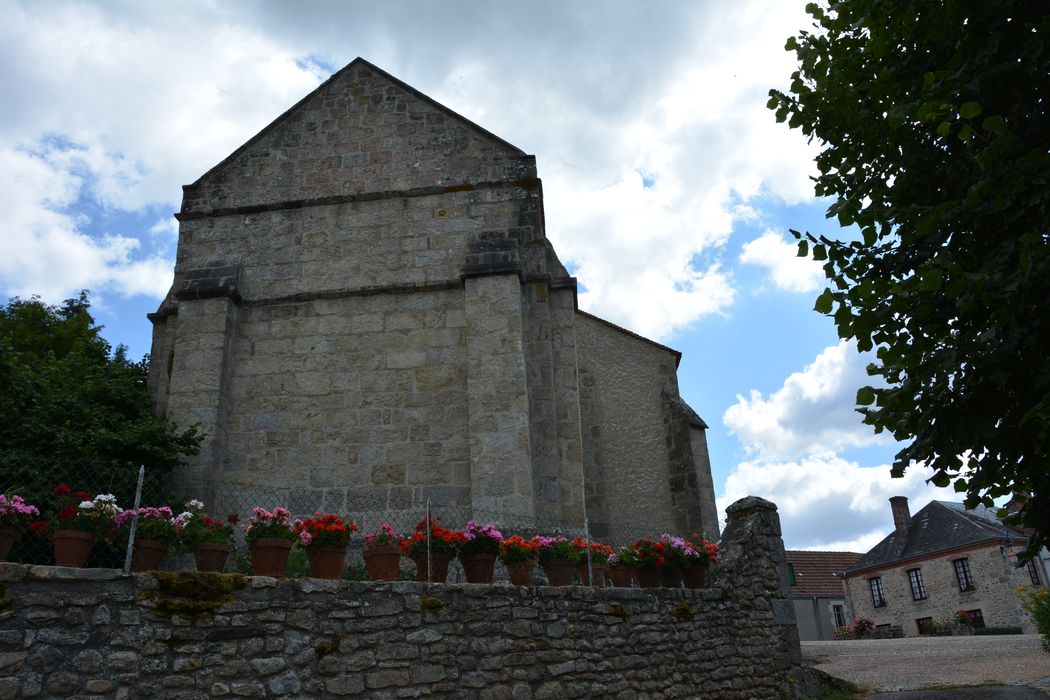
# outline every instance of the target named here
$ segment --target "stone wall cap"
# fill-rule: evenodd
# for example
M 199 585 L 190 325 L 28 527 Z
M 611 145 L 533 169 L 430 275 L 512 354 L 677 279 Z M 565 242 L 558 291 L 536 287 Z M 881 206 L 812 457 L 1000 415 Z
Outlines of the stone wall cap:
M 130 578 L 131 574 L 125 574 L 121 569 L 95 568 L 84 568 L 40 565 L 34 565 L 29 568 L 28 575 L 29 579 L 52 580 L 58 579 L 71 580 L 106 581 Z
M 12 582 L 22 580 L 26 578 L 28 574 L 28 566 L 21 564 L 4 561 L 0 563 L 0 581 Z
M 772 502 L 757 496 L 748 496 L 735 502 L 726 508 L 727 515 L 731 516 L 751 510 L 761 510 L 778 511 L 777 506 Z

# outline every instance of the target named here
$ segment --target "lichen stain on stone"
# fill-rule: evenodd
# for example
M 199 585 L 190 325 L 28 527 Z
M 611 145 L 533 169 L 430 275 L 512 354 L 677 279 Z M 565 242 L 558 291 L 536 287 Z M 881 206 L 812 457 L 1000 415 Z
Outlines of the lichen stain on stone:
M 422 596 L 420 602 L 421 612 L 425 614 L 439 614 L 443 611 L 444 605 L 441 600 L 430 596 Z
M 684 600 L 677 603 L 672 614 L 678 621 L 683 622 L 693 620 L 696 614 L 695 610 L 691 604 Z
M 242 574 L 234 574 L 199 572 L 157 572 L 150 573 L 158 581 L 158 588 L 154 591 L 145 592 L 144 598 L 152 598 L 155 604 L 154 615 L 167 618 L 177 615 L 191 622 L 213 617 L 217 609 L 223 605 L 234 601 L 233 591 L 243 589 L 246 584 L 246 577 Z
M 608 616 L 617 617 L 622 620 L 626 620 L 630 616 L 631 612 L 628 608 L 621 604 L 613 604 L 609 606 L 607 613 Z
M 14 601 L 7 586 L 0 585 L 0 615 L 10 612 L 12 610 Z

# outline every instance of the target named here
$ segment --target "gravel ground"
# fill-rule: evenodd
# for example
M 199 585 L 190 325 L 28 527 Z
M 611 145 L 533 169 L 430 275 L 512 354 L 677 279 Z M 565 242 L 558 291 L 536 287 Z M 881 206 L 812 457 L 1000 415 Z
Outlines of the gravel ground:
M 818 642 L 801 642 L 802 654 L 808 663 L 825 672 L 873 690 L 886 691 L 912 690 L 934 686 L 969 686 L 987 684 L 1026 685 L 1050 691 L 1050 655 L 1042 650 L 1039 635 L 1003 635 L 997 636 L 942 637 Z

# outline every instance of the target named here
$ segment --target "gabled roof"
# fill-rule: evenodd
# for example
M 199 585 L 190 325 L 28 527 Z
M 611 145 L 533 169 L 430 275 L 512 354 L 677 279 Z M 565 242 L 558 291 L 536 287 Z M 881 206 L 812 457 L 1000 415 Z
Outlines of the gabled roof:
M 862 554 L 850 552 L 795 551 L 790 550 L 785 552 L 787 562 L 792 565 L 795 575 L 796 585 L 790 587 L 790 596 L 797 597 L 842 598 L 845 594 L 843 572 L 860 558 Z
M 987 543 L 991 544 L 1005 541 L 1014 542 L 1025 542 L 1028 538 L 1024 532 L 1005 525 L 996 518 L 995 511 L 982 507 L 969 511 L 960 503 L 933 501 L 912 516 L 907 532 L 902 535 L 894 531 L 864 555 L 847 572 L 852 574 L 867 569 L 880 568 L 946 551 Z

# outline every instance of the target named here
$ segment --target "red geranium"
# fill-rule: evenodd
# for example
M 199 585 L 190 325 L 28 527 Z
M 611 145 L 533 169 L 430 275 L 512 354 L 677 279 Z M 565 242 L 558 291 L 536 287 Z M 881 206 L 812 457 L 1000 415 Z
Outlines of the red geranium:
M 296 521 L 294 528 L 294 532 L 303 546 L 309 546 L 325 544 L 344 546 L 349 542 L 350 533 L 357 530 L 358 526 L 350 520 L 344 519 L 334 514 L 327 514 L 315 513 L 315 517 Z
M 447 529 L 431 519 L 429 522 L 430 526 L 430 548 L 432 553 L 440 553 L 455 557 L 460 547 L 466 540 L 463 532 Z M 427 550 L 427 520 L 425 519 L 416 524 L 413 534 L 406 538 L 400 538 L 399 543 L 403 553 L 411 557 L 420 554 L 425 554 Z
M 59 483 L 53 488 L 53 492 L 58 495 L 64 495 L 69 494 L 73 491 L 69 486 L 63 483 Z

